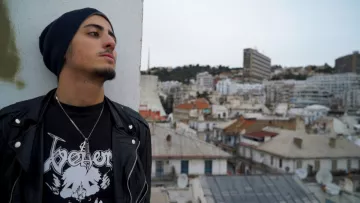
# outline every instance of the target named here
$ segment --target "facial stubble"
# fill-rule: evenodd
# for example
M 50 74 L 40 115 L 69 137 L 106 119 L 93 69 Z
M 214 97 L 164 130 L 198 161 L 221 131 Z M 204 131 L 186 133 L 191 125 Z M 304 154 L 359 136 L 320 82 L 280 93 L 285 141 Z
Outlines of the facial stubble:
M 116 76 L 116 72 L 114 68 L 110 67 L 104 67 L 100 68 L 98 67 L 94 67 L 91 71 L 91 73 L 92 77 L 97 78 L 102 78 L 104 82 L 109 80 L 113 80 Z M 67 56 L 72 57 L 74 53 L 73 54 L 72 45 L 70 45 L 67 51 Z M 66 62 L 66 59 L 65 60 Z

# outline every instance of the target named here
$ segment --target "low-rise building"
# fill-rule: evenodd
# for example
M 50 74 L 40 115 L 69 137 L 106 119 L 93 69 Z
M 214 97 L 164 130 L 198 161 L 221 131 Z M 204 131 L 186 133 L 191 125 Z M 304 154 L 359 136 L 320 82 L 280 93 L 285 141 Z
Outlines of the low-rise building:
M 167 127 L 167 125 L 153 124 L 149 126 L 151 130 L 152 154 L 152 176 L 154 179 L 174 176 L 184 173 L 190 175 L 216 174 L 221 175 L 227 174 L 227 160 L 232 156 L 213 145 L 200 140 L 193 136 L 185 134 L 177 134 L 174 130 Z
M 248 133 L 257 132 L 264 128 L 268 126 L 294 130 L 296 129 L 297 121 L 295 118 L 278 117 L 270 116 L 266 116 L 255 114 L 245 115 L 241 117 L 234 122 L 222 129 L 221 127 L 215 126 L 214 134 L 212 138 L 215 144 L 222 148 L 224 150 L 232 153 L 236 152 L 237 148 L 241 141 L 241 136 L 242 136 Z
M 263 104 L 259 103 L 243 103 L 238 105 L 234 105 L 229 109 L 230 111 L 230 118 L 238 117 L 239 116 L 249 113 L 258 113 L 269 114 L 271 113 L 269 109 Z
M 358 171 L 360 168 L 360 148 L 356 145 L 348 140 L 334 137 L 322 136 L 311 134 L 307 134 L 303 131 L 280 130 L 278 135 L 259 145 L 240 145 L 238 151 L 240 156 L 251 160 L 256 163 L 260 163 L 268 167 L 284 172 L 294 173 L 296 169 L 303 168 L 308 169 L 310 166 L 312 172 L 316 172 L 321 168 L 330 170 L 334 172 L 341 171 Z
M 221 105 L 212 105 L 212 114 L 213 118 L 222 119 L 227 119 L 229 116 L 229 111 L 225 106 Z
M 203 98 L 193 100 L 186 103 L 178 104 L 180 105 L 175 106 L 173 114 L 175 122 L 176 121 L 182 121 L 186 123 L 191 119 L 195 119 L 201 116 L 212 113 L 211 112 L 211 106 L 207 100 Z

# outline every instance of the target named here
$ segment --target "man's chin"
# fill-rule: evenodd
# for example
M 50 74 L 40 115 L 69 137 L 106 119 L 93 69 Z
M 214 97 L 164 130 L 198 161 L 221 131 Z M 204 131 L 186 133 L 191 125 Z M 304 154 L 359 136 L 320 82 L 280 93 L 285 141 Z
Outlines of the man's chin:
M 114 68 L 100 68 L 102 69 L 98 68 L 100 69 L 95 69 L 94 74 L 95 76 L 99 78 L 103 78 L 105 80 L 103 81 L 112 80 L 116 77 L 116 72 Z

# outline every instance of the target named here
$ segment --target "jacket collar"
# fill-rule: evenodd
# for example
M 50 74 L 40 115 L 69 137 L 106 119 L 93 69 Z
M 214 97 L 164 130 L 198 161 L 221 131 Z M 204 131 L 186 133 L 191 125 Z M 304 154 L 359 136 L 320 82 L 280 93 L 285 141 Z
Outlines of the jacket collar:
M 10 140 L 8 143 L 11 148 L 16 152 L 18 159 L 24 170 L 27 171 L 29 167 L 30 162 L 33 149 L 33 143 L 37 136 L 42 140 L 42 135 L 37 134 L 41 132 L 43 118 L 46 111 L 51 98 L 55 96 L 56 89 L 53 89 L 44 96 L 36 99 L 30 100 L 22 109 L 27 112 L 20 119 L 24 121 L 29 119 L 36 123 L 36 124 L 24 130 L 19 137 L 18 134 L 21 130 L 22 124 L 18 125 L 14 122 L 13 124 L 16 129 L 12 130 L 13 135 L 10 135 Z M 125 112 L 114 104 L 115 103 L 105 96 L 105 105 L 108 105 L 113 121 L 115 129 L 123 129 L 130 121 L 121 117 L 127 117 Z M 40 150 L 42 154 L 43 147 L 40 145 Z M 20 147 L 18 146 L 20 142 Z

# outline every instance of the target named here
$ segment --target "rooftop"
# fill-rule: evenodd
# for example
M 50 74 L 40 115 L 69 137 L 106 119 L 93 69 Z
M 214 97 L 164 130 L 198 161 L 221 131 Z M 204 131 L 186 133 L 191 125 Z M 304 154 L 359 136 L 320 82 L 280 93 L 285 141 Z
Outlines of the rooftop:
M 316 105 L 312 105 L 305 107 L 305 110 L 323 110 L 327 111 L 331 110 L 327 107 L 322 105 L 320 105 L 314 104 Z
M 263 138 L 267 136 L 274 137 L 277 135 L 278 135 L 278 133 L 265 131 L 258 131 L 254 132 L 251 132 L 244 135 L 250 137 Z
M 222 122 L 217 122 L 215 126 L 215 128 L 222 129 L 223 129 L 229 126 L 237 121 L 236 118 L 235 120 L 231 120 Z
M 210 104 L 209 103 L 206 99 L 202 98 L 199 98 L 192 102 L 180 104 L 175 107 L 175 108 L 180 109 L 185 109 L 189 110 L 194 109 L 207 109 L 211 108 Z
M 152 144 L 152 157 L 156 159 L 157 158 L 177 159 L 186 158 L 197 158 L 201 159 L 206 158 L 230 158 L 231 155 L 217 147 L 213 145 L 203 141 L 193 136 L 185 134 L 180 134 L 176 133 L 173 129 L 167 128 L 162 125 L 154 124 L 150 126 L 152 132 L 152 136 L 151 140 Z
M 319 135 L 307 134 L 304 132 L 299 131 L 281 130 L 278 135 L 269 141 L 259 146 L 257 149 L 288 158 L 336 158 L 349 157 L 360 158 L 360 149 L 358 146 L 346 139 L 335 139 L 335 146 L 331 147 L 329 143 L 330 142 L 330 138 L 323 135 Z M 294 142 L 294 138 L 301 138 L 301 148 L 298 147 Z
M 264 203 L 262 202 L 271 203 L 300 202 L 313 203 L 318 203 L 320 202 L 306 187 L 302 182 L 290 175 L 253 175 L 251 176 L 202 176 L 200 179 L 200 183 L 203 190 L 206 201 L 216 203 L 237 203 L 241 202 Z

